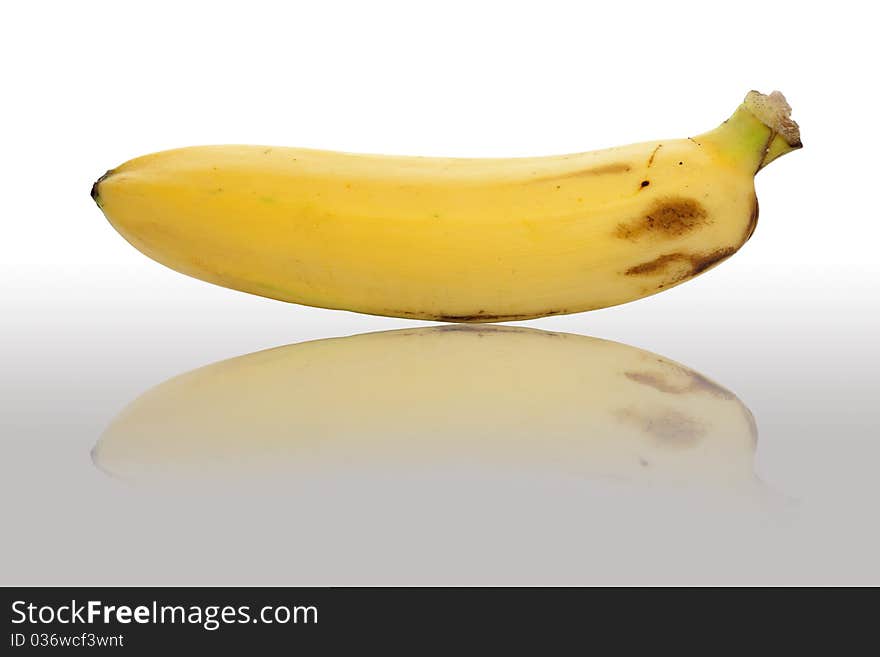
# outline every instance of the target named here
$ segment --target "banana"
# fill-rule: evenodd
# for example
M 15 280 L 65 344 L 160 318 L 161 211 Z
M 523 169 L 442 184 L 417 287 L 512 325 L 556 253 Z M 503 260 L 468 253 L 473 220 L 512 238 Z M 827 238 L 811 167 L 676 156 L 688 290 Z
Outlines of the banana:
M 93 449 L 92 460 L 102 470 L 129 483 L 153 485 L 237 480 L 280 481 L 295 486 L 315 477 L 328 479 L 354 472 L 405 482 L 470 468 L 488 476 L 493 473 L 560 478 L 611 479 L 652 486 L 696 486 L 708 490 L 759 490 L 753 467 L 758 432 L 751 412 L 735 395 L 685 366 L 631 346 L 583 336 L 516 327 L 458 325 L 399 330 L 306 342 L 230 359 L 175 377 L 138 397 L 112 421 Z
M 722 126 L 693 138 L 650 142 L 591 152 L 547 157 L 500 159 L 459 159 L 361 155 L 303 149 L 254 146 L 211 146 L 182 148 L 139 157 L 111 170 L 95 183 L 91 194 L 112 225 L 137 249 L 174 270 L 226 287 L 299 304 L 389 316 L 453 322 L 499 322 L 578 312 L 621 304 L 671 288 L 711 268 L 737 251 L 751 237 L 759 214 L 753 179 L 756 172 L 775 158 L 801 146 L 798 126 L 790 118 L 790 108 L 780 92 L 764 95 L 753 91 Z

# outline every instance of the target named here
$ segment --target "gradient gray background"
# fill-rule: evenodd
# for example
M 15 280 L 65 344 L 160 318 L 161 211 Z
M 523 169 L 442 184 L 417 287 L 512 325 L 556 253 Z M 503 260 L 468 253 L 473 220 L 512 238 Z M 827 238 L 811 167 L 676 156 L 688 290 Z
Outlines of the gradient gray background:
M 2 293 L 0 410 L 3 547 L 0 584 L 283 584 L 880 583 L 878 376 L 880 346 L 876 136 L 870 123 L 879 105 L 868 64 L 880 54 L 858 3 L 839 2 L 834 10 L 800 6 L 796 13 L 746 1 L 720 26 L 710 7 L 681 2 L 610 8 L 548 1 L 529 9 L 504 3 L 446 3 L 427 8 L 394 3 L 251 4 L 246 12 L 215 4 L 207 11 L 157 1 L 148 12 L 118 3 L 31 3 L 3 22 L 0 55 L 14 65 L 6 72 L 2 172 L 6 194 L 0 255 Z M 690 283 L 642 301 L 592 313 L 524 322 L 528 326 L 612 339 L 677 360 L 734 391 L 754 413 L 760 429 L 755 472 L 777 495 L 773 504 L 610 482 L 466 471 L 407 481 L 405 472 L 315 473 L 307 494 L 237 481 L 224 487 L 169 490 L 123 484 L 93 467 L 89 452 L 111 419 L 142 391 L 195 367 L 281 344 L 426 324 L 307 308 L 249 296 L 178 275 L 138 254 L 113 231 L 86 194 L 93 180 L 111 166 L 146 152 L 199 143 L 256 143 L 423 155 L 510 156 L 568 152 L 704 131 L 727 117 L 748 88 L 786 92 L 807 146 L 768 167 L 756 180 L 762 215 L 755 236 L 734 258 Z

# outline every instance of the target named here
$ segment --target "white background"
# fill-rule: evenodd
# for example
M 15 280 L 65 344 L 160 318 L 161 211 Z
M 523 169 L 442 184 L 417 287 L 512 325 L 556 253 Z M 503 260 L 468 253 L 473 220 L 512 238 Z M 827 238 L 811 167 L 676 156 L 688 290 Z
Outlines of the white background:
M 877 113 L 875 21 L 864 3 L 712 3 L 456 2 L 437 2 L 34 2 L 4 7 L 0 23 L 3 135 L 0 163 L 5 201 L 0 232 L 2 509 L 5 534 L 0 583 L 191 584 L 726 582 L 878 582 L 876 505 L 878 498 L 878 300 Z M 755 472 L 799 506 L 793 519 L 746 518 L 656 499 L 633 490 L 517 488 L 508 500 L 493 498 L 499 525 L 446 513 L 441 502 L 420 515 L 419 536 L 392 514 L 357 517 L 338 504 L 255 498 L 234 487 L 225 503 L 126 488 L 95 469 L 87 455 L 105 426 L 126 403 L 154 384 L 201 365 L 272 346 L 422 323 L 306 308 L 245 295 L 181 276 L 143 257 L 111 229 L 87 193 L 102 172 L 140 154 L 193 144 L 248 143 L 415 155 L 514 156 L 562 153 L 700 133 L 725 120 L 749 89 L 784 91 L 802 128 L 804 148 L 770 165 L 756 180 L 762 215 L 755 236 L 734 258 L 686 285 L 622 307 L 524 324 L 627 342 L 685 363 L 735 391 L 754 412 L 761 430 Z M 713 519 L 718 539 L 696 530 L 690 514 Z M 532 515 L 519 517 L 517 493 L 533 501 Z M 480 486 L 467 489 L 480 509 Z M 663 528 L 656 517 L 676 519 Z

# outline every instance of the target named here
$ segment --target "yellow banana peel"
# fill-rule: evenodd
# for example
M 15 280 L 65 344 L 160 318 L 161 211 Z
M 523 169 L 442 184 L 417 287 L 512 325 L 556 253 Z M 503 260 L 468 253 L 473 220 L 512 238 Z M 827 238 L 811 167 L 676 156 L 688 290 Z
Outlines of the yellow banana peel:
M 578 312 L 620 304 L 676 286 L 730 257 L 751 237 L 759 212 L 752 178 L 768 162 L 801 146 L 799 131 L 782 94 L 750 92 L 734 114 L 718 128 L 692 138 L 664 140 L 561 156 L 502 159 L 429 158 L 363 155 L 293 148 L 231 145 L 182 148 L 139 157 L 111 170 L 93 186 L 92 195 L 111 223 L 137 249 L 174 270 L 223 286 L 289 302 L 389 316 L 456 322 L 496 322 Z

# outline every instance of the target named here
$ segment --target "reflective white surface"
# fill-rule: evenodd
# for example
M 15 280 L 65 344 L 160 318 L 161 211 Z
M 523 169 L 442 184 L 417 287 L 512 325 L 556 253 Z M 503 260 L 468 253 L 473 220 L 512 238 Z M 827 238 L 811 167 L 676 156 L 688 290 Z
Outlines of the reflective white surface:
M 748 431 L 732 411 L 731 448 L 687 461 L 688 450 L 673 451 L 674 479 L 655 481 L 616 459 L 614 433 L 596 408 L 572 404 L 579 394 L 600 389 L 603 375 L 619 408 L 648 409 L 669 394 L 681 415 L 691 408 L 685 398 L 634 382 L 625 393 L 620 372 L 600 363 L 581 379 L 563 371 L 566 360 L 585 368 L 596 356 L 575 347 L 597 342 L 573 335 L 574 353 L 557 352 L 555 362 L 541 355 L 542 334 L 530 335 L 532 356 L 501 366 L 522 350 L 508 345 L 482 356 L 469 345 L 462 353 L 479 371 L 461 382 L 480 396 L 492 392 L 491 377 L 500 376 L 495 397 L 482 407 L 461 391 L 440 392 L 453 383 L 448 366 L 424 399 L 403 384 L 425 385 L 431 374 L 417 367 L 408 375 L 371 374 L 383 361 L 398 371 L 409 363 L 442 365 L 445 359 L 388 342 L 345 357 L 366 359 L 361 381 L 332 347 L 308 365 L 331 370 L 299 399 L 296 388 L 309 381 L 297 369 L 256 371 L 241 381 L 220 371 L 219 392 L 197 380 L 194 389 L 168 392 L 166 380 L 191 369 L 276 344 L 301 343 L 328 333 L 358 333 L 411 326 L 400 321 L 300 308 L 258 299 L 168 275 L 166 294 L 133 295 L 125 285 L 108 286 L 95 276 L 76 289 L 104 289 L 100 296 L 68 294 L 50 308 L 30 310 L 46 321 L 27 325 L 16 312 L 3 348 L 3 492 L 6 532 L 3 583 L 254 583 L 273 584 L 410 583 L 878 583 L 880 538 L 876 510 L 880 492 L 875 371 L 878 349 L 868 338 L 869 306 L 851 310 L 864 329 L 857 332 L 791 321 L 798 313 L 767 310 L 760 331 L 742 316 L 752 302 L 733 293 L 711 313 L 684 326 L 688 291 L 606 312 L 529 323 L 546 331 L 618 333 L 658 353 L 660 372 L 674 377 L 660 386 L 684 391 L 697 371 L 735 394 L 757 419 L 758 443 L 735 442 Z M 156 385 L 151 409 L 114 437 L 102 459 L 100 438 L 131 402 Z M 315 439 L 304 428 L 319 428 L 325 447 L 296 454 L 296 441 Z M 618 344 L 615 359 L 631 372 L 634 348 Z M 739 413 L 739 401 L 706 395 L 704 400 Z M 635 440 L 645 423 L 621 426 L 621 440 Z M 405 396 L 407 408 L 389 415 L 389 394 Z M 521 403 L 541 390 L 550 394 L 529 412 Z M 722 269 L 690 286 L 724 284 Z M 313 344 L 357 345 L 365 336 Z M 296 345 L 268 353 L 299 358 Z M 366 420 L 374 381 L 379 402 Z M 697 408 L 702 424 L 717 409 Z M 737 474 L 744 486 L 730 484 L 729 467 Z M 567 444 L 566 425 L 581 434 Z M 740 310 L 722 326 L 726 308 Z M 359 416 L 370 428 L 356 436 Z M 668 371 L 670 357 L 686 367 Z M 432 414 L 442 430 L 424 424 Z M 351 378 L 331 385 L 340 371 Z
M 157 0 L 148 13 L 126 2 L 17 4 L 0 40 L 7 103 L 0 173 L 5 184 L 0 247 L 0 515 L 3 531 L 0 584 L 344 584 L 879 583 L 880 345 L 876 136 L 870 120 L 879 104 L 872 65 L 879 57 L 868 6 L 844 2 L 832 13 L 819 4 L 791 9 L 743 0 L 721 30 L 706 3 L 579 4 L 439 3 L 432 11 L 403 2 L 259 3 L 202 8 Z M 405 381 L 347 367 L 336 391 L 330 376 L 286 406 L 265 371 L 253 386 L 232 380 L 219 398 L 204 390 L 160 398 L 184 423 L 150 409 L 134 443 L 115 433 L 113 459 L 102 459 L 100 439 L 130 403 L 169 379 L 213 363 L 311 340 L 419 327 L 422 323 L 299 307 L 248 296 L 181 276 L 141 256 L 110 228 L 87 194 L 97 175 L 129 158 L 165 148 L 204 143 L 251 143 L 421 155 L 506 156 L 562 153 L 700 132 L 724 120 L 748 89 L 784 91 L 802 128 L 805 148 L 770 165 L 756 180 L 761 213 L 754 237 L 730 260 L 681 287 L 617 308 L 523 323 L 532 328 L 608 340 L 656 354 L 729 389 L 757 421 L 758 443 L 705 443 L 737 446 L 677 464 L 675 481 L 656 481 L 608 460 L 614 437 L 607 415 L 571 404 L 571 391 L 600 389 L 620 400 L 625 396 L 620 370 L 596 366 L 586 379 L 549 373 L 552 362 L 540 358 L 511 374 L 489 355 L 471 351 L 468 360 L 483 365 L 470 385 L 495 406 L 472 406 L 450 380 L 423 397 Z M 379 404 L 363 436 L 352 433 L 367 404 L 351 397 L 353 382 L 366 394 L 375 378 L 377 395 L 396 386 L 416 420 L 411 436 L 399 413 Z M 320 458 L 300 459 L 288 447 L 319 425 L 334 448 Z M 408 356 L 391 346 L 371 353 L 373 366 L 401 366 Z M 252 459 L 249 472 L 210 470 L 218 460 Z M 749 485 L 720 487 L 730 463 Z M 620 429 L 632 446 L 646 421 Z M 708 427 L 712 408 L 698 407 L 698 426 Z M 557 361 L 590 362 L 578 351 Z M 625 464 L 645 454 L 623 450 Z M 549 391 L 533 411 L 525 403 Z M 648 407 L 664 396 L 648 390 Z M 476 425 L 478 442 L 462 440 Z M 679 398 L 676 413 L 694 410 Z

